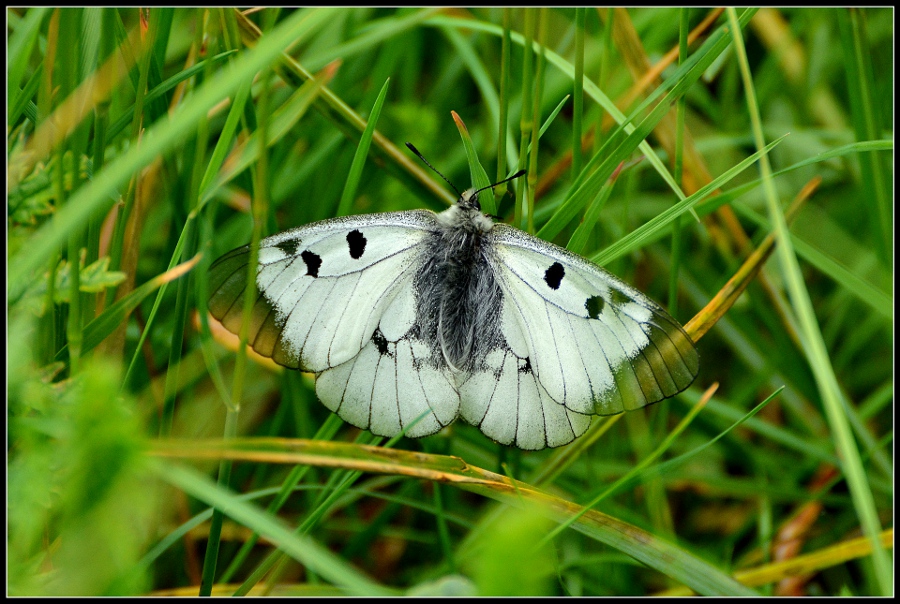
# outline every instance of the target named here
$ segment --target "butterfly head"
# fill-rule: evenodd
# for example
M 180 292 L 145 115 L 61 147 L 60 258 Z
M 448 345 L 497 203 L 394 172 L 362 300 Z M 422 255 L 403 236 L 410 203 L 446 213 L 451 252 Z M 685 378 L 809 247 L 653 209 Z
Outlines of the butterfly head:
M 473 188 L 468 189 L 462 193 L 456 203 L 462 210 L 473 210 L 477 212 L 481 212 L 481 208 L 478 196 L 479 191 L 473 187 Z
M 439 219 L 446 227 L 484 233 L 490 231 L 494 223 L 490 218 L 482 213 L 478 197 L 479 190 L 471 188 L 462 193 L 455 204 L 440 214 Z
M 492 219 L 481 212 L 481 206 L 477 195 L 481 192 L 520 177 L 525 174 L 525 170 L 520 170 L 511 176 L 497 182 L 481 188 L 470 188 L 460 194 L 458 190 L 453 183 L 431 165 L 411 143 L 407 142 L 406 146 L 430 168 L 443 178 L 459 195 L 457 202 L 447 210 L 439 214 L 439 220 L 442 225 L 450 229 L 459 229 L 464 231 L 485 233 L 491 230 L 494 224 Z

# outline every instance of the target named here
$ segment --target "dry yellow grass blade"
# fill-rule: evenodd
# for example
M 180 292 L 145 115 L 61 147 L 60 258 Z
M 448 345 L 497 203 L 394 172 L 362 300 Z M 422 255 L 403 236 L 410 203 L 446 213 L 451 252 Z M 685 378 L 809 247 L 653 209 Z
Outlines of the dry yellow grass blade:
M 452 203 L 456 199 L 439 185 L 404 152 L 376 130 L 373 134 L 372 141 L 388 158 L 438 197 Z M 323 101 L 347 123 L 362 133 L 368 123 L 326 86 L 321 93 Z M 261 30 L 238 9 L 234 9 L 235 17 L 241 32 L 243 42 L 249 47 L 254 46 L 262 35 Z M 283 63 L 291 74 L 301 82 L 311 79 L 313 75 L 288 54 L 289 48 L 282 55 Z
M 852 560 L 869 556 L 872 550 L 871 541 L 866 537 L 859 537 L 804 555 L 785 561 L 764 565 L 756 568 L 739 571 L 734 574 L 734 578 L 748 586 L 759 586 L 777 582 L 783 579 L 808 574 Z M 684 596 L 694 594 L 691 590 L 680 587 L 653 594 L 657 596 Z M 893 547 L 893 529 L 885 529 L 880 536 L 882 545 L 887 548 Z
M 150 444 L 149 451 L 152 456 L 173 459 L 248 461 L 267 463 L 301 464 L 411 477 L 453 485 L 517 507 L 534 504 L 541 513 L 559 522 L 566 522 L 577 516 L 572 528 L 610 546 L 679 581 L 707 594 L 733 594 L 751 595 L 755 593 L 689 552 L 640 528 L 611 516 L 552 495 L 527 483 L 517 481 L 466 463 L 462 458 L 338 442 L 267 437 L 263 438 L 206 439 L 194 440 L 160 440 Z
M 701 311 L 685 325 L 685 330 L 694 342 L 698 342 L 735 302 L 740 295 L 758 273 L 774 249 L 775 244 L 774 235 L 770 233 L 756 250 L 752 252 L 739 269 Z M 792 220 L 812 193 L 816 190 L 822 179 L 817 177 L 805 186 L 785 214 L 788 221 Z M 792 330 L 788 331 L 796 341 L 797 334 Z M 790 324 L 785 321 L 786 326 Z
M 679 52 L 677 43 L 658 61 L 651 66 L 645 54 L 641 56 L 646 60 L 647 65 L 645 70 L 635 74 L 635 82 L 627 92 L 616 100 L 616 106 L 624 111 L 659 78 L 660 74 L 668 67 L 676 62 Z M 572 161 L 572 154 L 569 150 L 554 164 L 545 170 L 536 188 L 536 197 L 540 197 L 563 175 L 568 172 Z M 709 30 L 724 9 L 716 7 L 688 34 L 688 43 L 693 44 L 698 38 Z M 584 134 L 582 141 L 582 150 L 587 153 L 593 146 L 596 133 L 593 129 Z M 612 116 L 606 115 L 603 121 L 603 130 L 610 128 L 614 124 Z M 700 186 L 696 186 L 691 190 L 695 191 Z

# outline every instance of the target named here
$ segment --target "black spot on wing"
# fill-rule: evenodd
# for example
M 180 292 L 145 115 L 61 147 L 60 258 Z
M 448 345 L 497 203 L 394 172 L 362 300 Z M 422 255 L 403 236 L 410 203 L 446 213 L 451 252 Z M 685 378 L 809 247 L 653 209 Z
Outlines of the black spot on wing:
M 544 280 L 551 289 L 557 290 L 560 286 L 565 273 L 564 267 L 559 262 L 554 262 L 545 272 Z
M 357 259 L 361 258 L 364 253 L 367 241 L 367 240 L 359 230 L 354 229 L 354 230 L 347 234 L 346 238 L 349 246 L 349 251 L 352 258 Z
M 306 265 L 307 269 L 307 276 L 318 277 L 318 271 L 322 264 L 322 260 L 320 256 L 308 250 L 302 252 L 301 257 Z
M 374 333 L 373 332 L 372 341 L 381 356 L 393 356 L 393 353 L 389 350 L 388 342 L 385 337 L 380 330 L 377 327 Z
M 294 256 L 296 253 L 300 243 L 300 239 L 286 239 L 276 244 L 275 248 L 276 247 L 282 251 L 289 256 Z
M 532 374 L 532 369 L 529 356 L 523 359 L 519 359 L 519 363 L 518 372 L 521 374 Z
M 590 318 L 599 319 L 605 305 L 604 299 L 600 296 L 592 296 L 586 300 L 585 307 Z

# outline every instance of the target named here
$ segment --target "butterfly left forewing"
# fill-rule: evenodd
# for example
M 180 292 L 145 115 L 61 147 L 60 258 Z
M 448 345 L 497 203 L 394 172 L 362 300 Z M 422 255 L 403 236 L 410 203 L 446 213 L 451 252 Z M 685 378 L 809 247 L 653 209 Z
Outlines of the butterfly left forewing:
M 553 400 L 578 413 L 611 414 L 640 407 L 674 395 L 689 386 L 698 372 L 698 357 L 692 342 L 677 322 L 650 299 L 589 262 L 567 251 L 504 225 L 497 225 L 491 232 L 491 262 L 504 293 L 504 330 L 525 342 L 532 368 L 542 386 Z

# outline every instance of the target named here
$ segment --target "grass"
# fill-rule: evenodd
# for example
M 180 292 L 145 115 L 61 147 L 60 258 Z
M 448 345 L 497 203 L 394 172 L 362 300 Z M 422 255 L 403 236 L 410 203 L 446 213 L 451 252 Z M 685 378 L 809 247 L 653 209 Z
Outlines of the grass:
M 647 595 L 651 594 L 892 595 L 893 445 L 893 33 L 890 9 L 264 9 L 26 9 L 8 9 L 8 594 L 185 594 Z M 382 439 L 343 424 L 316 400 L 312 377 L 262 364 L 206 316 L 207 266 L 226 251 L 280 230 L 339 215 L 448 206 L 455 194 L 403 146 L 411 141 L 459 190 L 527 168 L 505 196 L 480 195 L 487 211 L 590 258 L 670 307 L 699 345 L 701 374 L 686 393 L 643 410 L 594 420 L 589 432 L 568 446 L 536 453 L 507 449 L 460 422 L 426 440 Z

